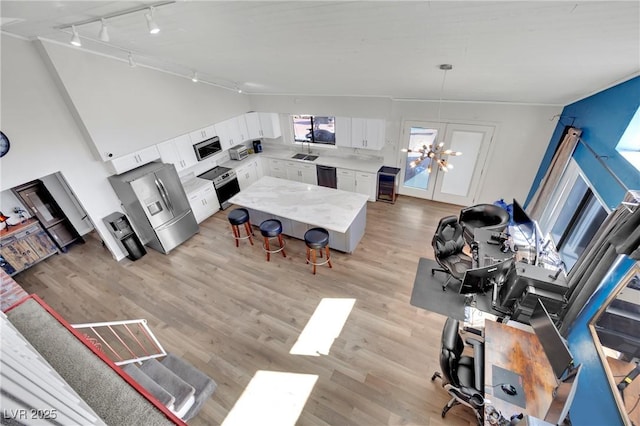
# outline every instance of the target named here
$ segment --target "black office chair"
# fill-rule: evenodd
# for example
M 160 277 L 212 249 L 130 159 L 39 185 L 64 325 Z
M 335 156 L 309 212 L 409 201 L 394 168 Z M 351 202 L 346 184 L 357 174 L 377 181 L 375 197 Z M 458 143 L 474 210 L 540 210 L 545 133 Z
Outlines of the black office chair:
M 479 425 L 483 425 L 484 405 L 483 389 L 484 385 L 484 343 L 470 337 L 465 342 L 473 347 L 474 357 L 462 356 L 464 344 L 459 334 L 459 320 L 448 318 L 443 329 L 441 342 L 442 346 L 439 360 L 442 373 L 435 371 L 431 379 L 433 381 L 437 378 L 441 378 L 443 388 L 453 397 L 444 407 L 441 414 L 443 418 L 454 405 L 462 404 L 473 409 Z
M 442 287 L 444 291 L 452 278 L 462 281 L 466 270 L 472 268 L 472 259 L 466 254 L 462 252 L 465 246 L 465 241 L 463 237 L 463 229 L 456 216 L 448 216 L 441 219 L 432 240 L 432 244 L 436 261 L 442 268 L 432 268 L 432 276 L 437 271 L 448 273 L 449 277 Z
M 499 206 L 491 204 L 479 204 L 462 209 L 460 213 L 459 221 L 462 226 L 464 231 L 463 235 L 468 244 L 471 244 L 474 239 L 474 233 L 477 228 L 489 229 L 496 232 L 501 232 L 509 225 L 510 215 L 506 210 Z

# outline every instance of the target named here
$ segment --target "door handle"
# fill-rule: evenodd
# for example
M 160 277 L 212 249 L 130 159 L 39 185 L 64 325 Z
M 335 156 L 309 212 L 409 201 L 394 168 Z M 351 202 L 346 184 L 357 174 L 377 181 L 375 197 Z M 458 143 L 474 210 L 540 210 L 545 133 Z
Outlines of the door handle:
M 173 208 L 165 188 L 161 180 L 157 178 L 156 177 L 155 182 L 156 186 L 158 189 L 165 203 L 169 209 L 173 212 Z

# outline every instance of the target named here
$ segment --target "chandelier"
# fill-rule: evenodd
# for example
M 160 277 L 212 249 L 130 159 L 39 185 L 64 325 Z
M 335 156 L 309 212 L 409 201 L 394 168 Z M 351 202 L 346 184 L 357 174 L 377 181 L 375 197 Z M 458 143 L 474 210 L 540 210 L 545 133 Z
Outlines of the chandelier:
M 419 152 L 420 156 L 416 159 L 410 162 L 410 167 L 414 168 L 426 160 L 429 161 L 427 168 L 428 173 L 431 173 L 433 164 L 436 164 L 439 169 L 444 172 L 448 172 L 454 166 L 446 160 L 448 156 L 457 156 L 462 155 L 462 152 L 457 151 L 453 151 L 449 149 L 444 149 L 444 142 L 441 142 L 434 146 L 433 144 L 425 145 L 416 150 L 406 149 L 401 150 L 404 152 Z
M 428 161 L 427 172 L 431 173 L 434 163 L 441 171 L 446 172 L 453 168 L 453 165 L 449 163 L 448 158 L 450 156 L 458 156 L 462 155 L 462 152 L 444 148 L 444 141 L 437 144 L 435 142 L 425 145 L 417 149 L 403 149 L 400 151 L 408 153 L 417 152 L 421 155 L 416 159 L 410 162 L 409 164 L 412 169 L 426 161 Z M 444 71 L 444 73 L 440 91 L 440 95 L 438 109 L 438 125 L 441 125 L 441 110 L 442 98 L 446 77 L 446 73 L 454 67 L 450 64 L 442 64 L 438 68 Z

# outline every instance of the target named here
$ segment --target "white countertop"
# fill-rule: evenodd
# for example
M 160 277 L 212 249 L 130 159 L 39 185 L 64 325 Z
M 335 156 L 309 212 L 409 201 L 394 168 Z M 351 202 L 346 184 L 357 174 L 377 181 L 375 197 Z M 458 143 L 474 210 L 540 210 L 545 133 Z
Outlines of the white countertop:
M 291 157 L 300 151 L 282 149 L 265 148 L 263 152 L 258 154 L 251 154 L 245 159 L 240 161 L 232 160 L 227 161 L 222 164 L 224 167 L 236 168 L 240 167 L 253 159 L 255 155 L 262 158 L 269 158 L 285 160 L 295 162 L 327 166 L 371 173 L 377 173 L 383 163 L 382 159 L 360 158 L 353 155 L 340 157 L 331 155 L 327 153 L 321 152 L 316 160 L 310 161 L 292 159 Z
M 342 233 L 346 233 L 357 215 L 367 203 L 368 196 L 361 194 L 265 176 L 244 190 L 232 197 L 229 201 L 234 204 L 300 222 Z
M 180 180 L 185 191 L 188 196 L 202 189 L 203 188 L 214 183 L 210 180 L 204 179 L 196 177 L 190 177 L 184 180 Z

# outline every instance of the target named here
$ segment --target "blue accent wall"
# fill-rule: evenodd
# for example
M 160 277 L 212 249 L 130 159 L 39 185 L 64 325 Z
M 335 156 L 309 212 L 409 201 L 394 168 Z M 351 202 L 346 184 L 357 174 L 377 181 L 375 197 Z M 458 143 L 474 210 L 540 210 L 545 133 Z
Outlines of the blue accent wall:
M 566 125 L 570 125 L 582 129 L 582 138 L 606 163 L 625 184 L 629 189 L 640 189 L 640 173 L 617 152 L 615 148 L 640 105 L 640 76 L 632 79 L 569 105 L 564 108 L 532 186 L 526 202 L 528 204 L 549 166 Z M 625 191 L 586 147 L 579 143 L 573 156 L 599 195 L 611 209 L 615 208 L 623 198 Z
M 574 401 L 570 411 L 570 417 L 573 424 L 583 426 L 598 426 L 605 425 L 612 426 L 624 424 L 616 404 L 600 357 L 597 351 L 588 326 L 591 320 L 601 306 L 624 277 L 635 264 L 635 261 L 623 256 L 607 275 L 570 328 L 567 338 L 571 352 L 575 358 L 575 363 L 583 365 Z
M 569 105 L 564 108 L 526 201 L 528 204 L 550 164 L 565 127 L 569 125 L 582 129 L 581 139 L 586 142 L 629 189 L 640 189 L 640 173 L 619 154 L 615 148 L 640 105 L 640 77 L 636 77 Z M 617 285 L 636 262 L 624 257 L 611 270 L 572 325 L 567 336 L 570 348 L 577 362 L 584 365 L 571 413 L 572 424 L 583 426 L 623 425 L 603 367 L 588 327 L 589 322 Z M 611 210 L 615 209 L 623 199 L 625 190 L 588 149 L 579 142 L 573 156 L 597 193 Z

